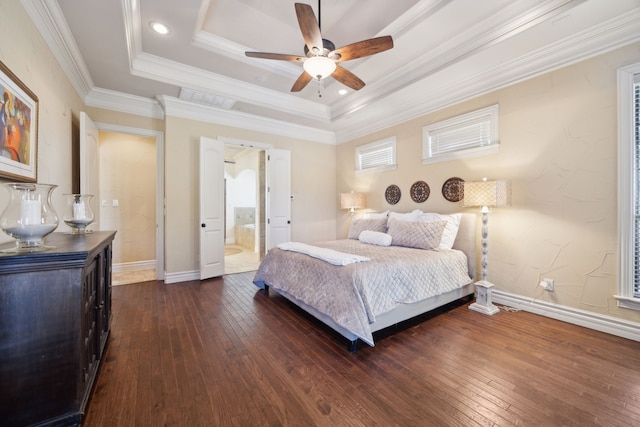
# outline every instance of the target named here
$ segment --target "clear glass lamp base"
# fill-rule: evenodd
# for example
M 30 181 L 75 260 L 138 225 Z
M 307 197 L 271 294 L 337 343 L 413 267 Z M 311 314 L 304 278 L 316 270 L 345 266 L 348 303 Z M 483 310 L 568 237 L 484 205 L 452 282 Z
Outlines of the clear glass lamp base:
M 44 239 L 30 239 L 26 240 L 20 239 L 16 239 L 16 244 L 14 247 L 1 250 L 0 252 L 5 253 L 25 253 L 38 252 L 47 250 L 55 248 L 53 246 L 49 246 L 44 244 Z
M 76 220 L 66 220 L 64 221 L 72 230 L 64 234 L 78 235 L 92 233 L 92 230 L 87 230 L 87 226 L 91 224 L 94 221 Z

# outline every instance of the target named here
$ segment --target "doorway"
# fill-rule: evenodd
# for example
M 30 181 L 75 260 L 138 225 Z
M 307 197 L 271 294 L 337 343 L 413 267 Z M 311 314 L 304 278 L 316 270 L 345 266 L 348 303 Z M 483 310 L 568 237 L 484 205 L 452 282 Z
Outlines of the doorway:
M 105 214 L 99 229 L 110 229 L 119 230 L 114 241 L 113 284 L 124 284 L 152 280 L 164 280 L 164 141 L 163 132 L 95 122 L 99 135 L 99 156 L 101 165 L 99 171 L 100 190 L 94 200 L 95 211 Z M 145 237 L 140 239 L 142 226 L 145 230 Z M 124 177 L 128 174 L 135 173 L 135 177 Z
M 265 253 L 266 197 L 266 175 L 265 150 L 252 147 L 230 144 L 225 144 L 225 163 L 224 167 L 225 197 L 225 237 L 224 260 L 224 274 L 232 274 L 257 270 Z

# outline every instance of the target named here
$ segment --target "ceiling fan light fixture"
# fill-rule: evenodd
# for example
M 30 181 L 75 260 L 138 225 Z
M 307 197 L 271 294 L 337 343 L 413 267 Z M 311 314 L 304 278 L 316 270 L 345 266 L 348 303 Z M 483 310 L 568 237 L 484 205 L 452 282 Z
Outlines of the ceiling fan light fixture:
M 323 79 L 331 75 L 335 71 L 336 67 L 336 63 L 332 60 L 325 56 L 312 56 L 303 62 L 303 67 L 306 72 L 314 78 Z

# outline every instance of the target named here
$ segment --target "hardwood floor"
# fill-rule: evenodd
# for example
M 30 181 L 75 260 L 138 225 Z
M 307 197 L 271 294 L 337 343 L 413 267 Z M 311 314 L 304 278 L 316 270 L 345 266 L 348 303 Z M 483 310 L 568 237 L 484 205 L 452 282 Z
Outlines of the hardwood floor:
M 85 426 L 483 426 L 640 426 L 640 343 L 523 312 L 501 312 L 491 317 L 469 310 L 465 304 L 377 340 L 375 348 L 362 344 L 354 354 L 346 351 L 347 343 L 279 296 L 258 290 L 252 283 L 253 271 L 205 281 L 166 285 L 158 281 L 114 287 L 113 291 L 113 324 L 107 351 L 88 407 Z

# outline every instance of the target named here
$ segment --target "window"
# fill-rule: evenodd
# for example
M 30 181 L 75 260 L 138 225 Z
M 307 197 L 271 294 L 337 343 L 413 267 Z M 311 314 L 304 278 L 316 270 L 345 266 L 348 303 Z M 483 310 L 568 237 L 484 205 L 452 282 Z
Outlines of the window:
M 422 156 L 423 164 L 427 164 L 463 158 L 479 156 L 498 152 L 499 145 L 498 132 L 498 104 L 486 108 L 423 127 L 423 152 Z
M 396 138 L 393 137 L 356 147 L 356 172 L 360 173 L 367 172 L 375 172 L 396 169 Z
M 618 69 L 618 210 L 619 214 L 618 223 L 619 261 L 618 269 L 619 277 L 619 286 L 617 298 L 619 307 L 630 308 L 640 310 L 640 63 Z

